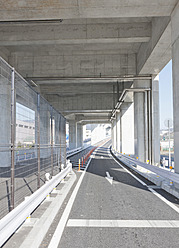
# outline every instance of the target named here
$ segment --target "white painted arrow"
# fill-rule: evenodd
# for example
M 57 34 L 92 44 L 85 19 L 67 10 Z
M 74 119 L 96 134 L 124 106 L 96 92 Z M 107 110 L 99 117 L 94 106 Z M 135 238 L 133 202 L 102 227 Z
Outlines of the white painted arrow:
M 113 181 L 113 177 L 110 176 L 109 172 L 106 172 L 107 177 L 105 177 L 109 182 L 111 185 Z

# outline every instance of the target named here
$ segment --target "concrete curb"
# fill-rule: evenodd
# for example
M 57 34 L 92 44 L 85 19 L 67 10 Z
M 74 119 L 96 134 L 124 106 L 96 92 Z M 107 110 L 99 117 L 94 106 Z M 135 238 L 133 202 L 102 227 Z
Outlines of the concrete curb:
M 30 232 L 24 241 L 21 245 L 20 248 L 38 248 L 43 240 L 49 228 L 62 205 L 67 195 L 74 183 L 76 179 L 76 176 L 74 172 L 72 172 L 68 175 L 70 175 L 70 179 L 66 182 L 63 188 L 59 191 L 57 191 L 57 195 L 53 200 L 50 205 L 46 210 L 44 213 L 35 223 L 32 230 Z M 37 234 L 38 232 L 38 236 Z

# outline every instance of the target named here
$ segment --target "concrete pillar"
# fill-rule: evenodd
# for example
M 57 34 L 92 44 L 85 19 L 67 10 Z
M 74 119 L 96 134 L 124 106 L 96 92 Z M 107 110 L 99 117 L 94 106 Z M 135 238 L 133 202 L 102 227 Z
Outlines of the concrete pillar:
M 73 120 L 70 120 L 69 123 L 69 149 L 71 150 L 77 148 L 77 122 Z
M 120 134 L 121 130 L 120 129 L 120 124 L 121 114 L 122 113 L 118 112 L 116 114 L 116 149 L 119 153 L 120 151 Z
M 77 147 L 83 147 L 83 125 L 81 123 L 77 123 Z
M 112 148 L 114 148 L 114 130 L 113 125 L 113 121 L 112 119 L 111 126 L 111 138 L 112 144 Z
M 173 105 L 174 129 L 174 150 L 175 150 L 174 154 L 175 168 L 175 172 L 178 173 L 179 173 L 179 126 L 179 27 L 178 23 L 179 17 L 179 3 L 178 3 L 173 12 L 171 17 L 172 29 L 172 61 L 173 81 Z
M 0 79 L 0 111 L 1 115 L 0 122 L 0 143 L 1 147 L 0 154 L 0 167 L 7 167 L 11 166 L 11 154 L 10 150 L 11 136 L 11 83 L 6 79 L 2 77 Z
M 122 153 L 129 154 L 134 154 L 134 110 L 134 104 L 132 103 L 131 105 L 130 103 L 128 107 L 124 106 L 126 107 L 121 106 L 121 120 L 120 124 L 121 128 L 121 145 L 120 149 Z
M 111 128 L 112 132 L 111 131 L 112 141 L 112 146 L 116 151 L 116 119 L 113 119 L 111 124 Z
M 147 96 L 146 92 L 135 92 L 134 95 L 134 140 L 135 156 L 139 158 L 140 161 L 145 162 L 148 160 L 148 134 L 148 130 L 147 124 L 148 126 L 147 117 L 147 107 L 146 109 L 147 102 L 146 100 Z M 150 80 L 146 81 L 140 80 L 135 80 L 133 86 L 136 90 L 136 88 L 150 88 Z
M 116 125 L 116 115 L 113 123 L 113 132 L 114 144 L 114 148 L 116 151 L 116 141 L 117 137 L 116 139 L 117 134 L 117 130 L 115 129 L 117 128 Z
M 112 120 L 111 127 L 111 136 L 112 142 L 112 146 L 116 151 L 116 118 Z
M 160 163 L 160 122 L 159 97 L 159 76 L 153 76 L 151 82 L 151 113 L 152 123 L 151 121 L 152 127 L 152 131 L 151 129 L 152 135 L 152 142 L 151 146 L 152 164 L 155 165 L 159 165 Z

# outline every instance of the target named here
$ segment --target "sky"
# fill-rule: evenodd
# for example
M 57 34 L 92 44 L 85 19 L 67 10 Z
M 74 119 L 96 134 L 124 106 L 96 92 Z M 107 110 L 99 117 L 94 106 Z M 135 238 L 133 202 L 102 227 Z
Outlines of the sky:
M 162 129 L 166 128 L 164 123 L 166 119 L 170 119 L 169 118 L 173 120 L 173 101 L 172 82 L 172 61 L 170 61 L 160 73 L 159 76 L 159 95 L 160 113 L 160 129 Z

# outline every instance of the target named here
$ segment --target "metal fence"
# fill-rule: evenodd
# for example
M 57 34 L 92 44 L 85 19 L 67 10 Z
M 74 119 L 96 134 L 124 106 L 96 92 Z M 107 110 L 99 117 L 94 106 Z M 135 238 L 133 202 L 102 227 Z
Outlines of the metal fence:
M 60 171 L 62 166 L 66 164 L 66 119 L 58 112 L 42 97 L 36 92 L 32 88 L 16 71 L 1 58 L 0 59 L 0 219 L 25 199 L 25 197 L 30 195 L 45 183 L 46 179 L 46 173 L 50 173 L 51 176 L 55 175 Z

